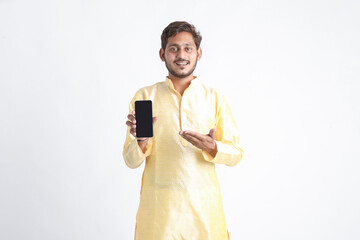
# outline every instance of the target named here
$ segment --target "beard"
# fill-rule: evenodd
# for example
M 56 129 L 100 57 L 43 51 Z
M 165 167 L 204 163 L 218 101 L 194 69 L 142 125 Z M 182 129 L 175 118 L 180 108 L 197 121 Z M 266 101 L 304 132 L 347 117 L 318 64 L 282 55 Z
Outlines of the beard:
M 166 59 L 165 58 L 165 63 L 166 67 L 170 74 L 174 75 L 173 76 L 182 79 L 180 78 L 185 78 L 189 76 L 193 73 L 195 69 L 197 64 L 197 60 L 196 60 L 194 65 L 188 72 L 178 73 L 173 69 L 169 65 Z M 189 63 L 190 65 L 190 62 Z

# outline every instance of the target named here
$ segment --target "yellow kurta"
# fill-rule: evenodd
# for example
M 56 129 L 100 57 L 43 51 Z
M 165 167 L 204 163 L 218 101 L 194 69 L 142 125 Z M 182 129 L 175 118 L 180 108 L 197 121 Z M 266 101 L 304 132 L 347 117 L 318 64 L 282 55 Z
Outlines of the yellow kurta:
M 153 100 L 153 116 L 157 116 L 158 120 L 154 125 L 154 137 L 149 140 L 144 154 L 141 150 L 135 138 L 131 135 L 128 126 L 123 152 L 125 162 L 129 168 L 138 168 L 146 158 L 142 181 L 139 207 L 136 218 L 135 240 L 229 240 L 223 207 L 219 184 L 215 170 L 215 163 L 219 163 L 234 166 L 242 159 L 243 151 L 239 145 L 239 136 L 237 128 L 226 100 L 213 89 L 202 84 L 195 78 L 181 96 L 175 89 L 170 79 L 166 78 L 166 80 L 141 89 L 136 93 L 129 106 L 129 112 L 134 111 L 134 101 L 139 100 Z M 179 135 L 179 130 L 191 130 L 207 135 L 212 128 L 216 128 L 215 137 L 218 151 L 214 159 L 210 154 L 195 147 Z

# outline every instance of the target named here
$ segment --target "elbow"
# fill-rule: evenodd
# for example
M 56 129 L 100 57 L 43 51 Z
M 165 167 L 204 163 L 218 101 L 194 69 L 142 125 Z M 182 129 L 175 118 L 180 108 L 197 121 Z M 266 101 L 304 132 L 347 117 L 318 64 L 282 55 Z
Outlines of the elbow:
M 125 154 L 123 154 L 123 158 L 125 163 L 127 166 L 128 167 L 131 169 L 135 169 L 137 168 L 142 164 L 143 160 L 141 161 L 134 161 L 130 158 L 125 156 Z
M 127 161 L 125 161 L 126 165 L 131 169 L 135 169 L 139 167 L 141 164 L 142 163 L 138 164 L 134 164 Z

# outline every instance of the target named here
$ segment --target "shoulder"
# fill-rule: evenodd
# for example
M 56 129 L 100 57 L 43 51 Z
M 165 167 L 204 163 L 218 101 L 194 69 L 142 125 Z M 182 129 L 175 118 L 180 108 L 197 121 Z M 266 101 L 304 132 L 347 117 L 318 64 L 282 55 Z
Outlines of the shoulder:
M 201 82 L 197 82 L 197 88 L 204 92 L 205 95 L 216 99 L 222 98 L 220 97 L 223 96 L 220 90 L 215 88 L 215 87 L 205 84 Z
M 137 90 L 135 94 L 135 98 L 140 99 L 148 99 L 155 95 L 157 92 L 165 86 L 165 82 L 157 82 L 157 83 L 147 86 L 141 88 Z
M 224 93 L 221 89 L 210 86 L 201 82 L 197 82 L 197 88 L 200 89 L 200 90 L 205 97 L 208 104 L 214 105 L 218 112 L 219 110 L 223 108 L 227 106 L 228 106 L 228 104 Z

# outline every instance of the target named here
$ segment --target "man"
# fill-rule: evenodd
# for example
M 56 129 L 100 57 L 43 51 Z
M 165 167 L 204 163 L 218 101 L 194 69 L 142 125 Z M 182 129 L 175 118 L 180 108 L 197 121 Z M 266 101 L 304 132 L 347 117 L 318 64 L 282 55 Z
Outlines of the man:
M 222 240 L 229 239 L 223 208 L 219 185 L 215 170 L 215 163 L 224 164 L 234 166 L 240 161 L 243 155 L 243 151 L 239 146 L 239 136 L 237 128 L 226 100 L 213 89 L 205 86 L 193 75 L 197 62 L 201 59 L 202 53 L 200 46 L 202 37 L 192 24 L 185 22 L 173 22 L 164 29 L 161 38 L 162 46 L 159 53 L 161 60 L 164 61 L 169 73 L 165 80 L 137 91 L 129 106 L 129 112 L 127 124 L 128 128 L 123 151 L 123 156 L 126 164 L 131 168 L 138 168 L 146 158 L 142 181 L 139 209 L 136 217 L 135 240 Z M 134 108 L 135 100 L 153 100 L 153 117 L 154 136 L 150 138 L 136 138 L 136 122 Z

